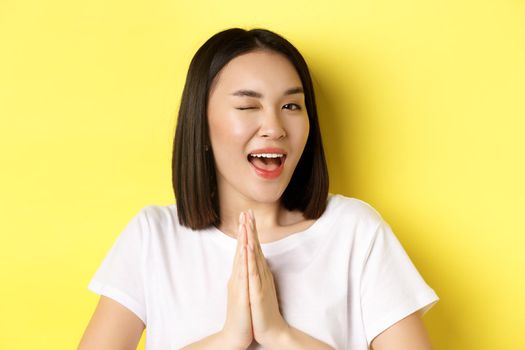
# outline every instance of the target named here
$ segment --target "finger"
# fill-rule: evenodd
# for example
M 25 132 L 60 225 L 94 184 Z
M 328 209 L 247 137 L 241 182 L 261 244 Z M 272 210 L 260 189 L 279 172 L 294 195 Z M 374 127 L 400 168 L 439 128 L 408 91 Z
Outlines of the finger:
M 244 225 L 247 232 L 247 240 L 248 248 L 252 250 L 254 249 L 255 242 L 252 234 L 252 229 L 251 212 L 250 214 L 251 208 L 248 213 L 248 215 L 246 215 Z
M 250 209 L 249 211 L 251 223 L 252 231 L 253 229 L 255 239 L 253 240 L 256 242 L 255 247 L 257 247 L 259 256 L 264 257 L 264 256 L 258 234 L 256 223 L 253 211 Z
M 255 217 L 252 209 L 250 209 L 248 210 L 249 214 L 249 218 L 251 227 L 254 232 L 257 232 L 256 227 Z M 259 236 L 256 236 L 256 240 L 259 244 L 260 243 L 258 237 Z
M 255 297 L 260 292 L 262 284 L 255 257 L 255 251 L 248 247 L 247 252 L 248 271 L 249 281 L 249 292 L 251 297 Z
M 234 258 L 233 267 L 233 271 L 236 271 L 236 267 L 239 266 L 240 260 L 240 256 L 242 249 L 242 227 L 245 220 L 245 215 L 242 211 L 239 217 L 239 223 L 237 235 L 237 241 L 236 252 Z
M 256 237 L 256 233 L 254 230 L 255 226 L 253 221 L 251 218 L 252 212 L 247 218 L 248 222 L 246 226 L 248 230 L 248 235 L 253 245 L 253 249 L 251 251 L 254 257 L 254 263 L 258 273 L 261 284 L 267 277 L 266 262 L 259 243 Z
M 249 223 L 249 227 L 251 231 L 253 240 L 253 247 L 255 248 L 257 247 L 260 251 L 260 243 L 257 232 L 255 224 L 255 220 L 253 210 L 251 209 L 250 208 L 248 212 L 249 214 L 247 220 Z
M 254 243 L 254 248 L 255 256 L 258 267 L 259 272 L 262 277 L 266 277 L 267 275 L 268 266 L 262 250 L 262 248 L 259 240 L 254 216 L 253 211 L 249 208 L 249 217 L 247 218 L 250 222 L 251 235 L 252 235 Z
M 247 231 L 248 243 L 249 249 L 253 251 L 257 248 L 257 243 L 258 243 L 254 234 L 254 224 L 252 218 L 252 213 L 251 208 L 245 222 L 245 226 Z
M 242 229 L 240 234 L 241 238 L 241 243 L 239 265 L 240 263 L 239 270 L 239 274 L 241 293 L 241 297 L 245 302 L 249 302 L 249 291 L 248 270 L 248 266 L 246 250 L 246 231 L 242 225 Z

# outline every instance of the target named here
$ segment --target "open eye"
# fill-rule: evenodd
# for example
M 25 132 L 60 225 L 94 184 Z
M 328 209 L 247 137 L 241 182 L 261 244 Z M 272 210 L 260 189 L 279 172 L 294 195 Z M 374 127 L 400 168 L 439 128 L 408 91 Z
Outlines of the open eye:
M 283 108 L 291 110 L 300 110 L 301 108 L 298 104 L 292 103 L 288 103 L 283 106 Z

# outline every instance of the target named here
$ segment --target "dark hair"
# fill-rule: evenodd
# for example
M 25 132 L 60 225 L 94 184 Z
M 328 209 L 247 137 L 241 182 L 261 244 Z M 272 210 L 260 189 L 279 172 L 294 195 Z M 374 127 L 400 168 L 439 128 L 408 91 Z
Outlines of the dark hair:
M 191 61 L 182 95 L 173 147 L 172 166 L 172 181 L 180 224 L 195 230 L 220 225 L 220 212 L 213 152 L 211 152 L 207 114 L 209 91 L 215 77 L 228 62 L 239 55 L 260 49 L 267 49 L 284 55 L 294 66 L 301 80 L 305 96 L 305 102 L 310 125 L 310 130 L 304 150 L 290 181 L 281 198 L 281 202 L 287 210 L 301 210 L 307 219 L 318 219 L 326 209 L 329 183 L 328 172 L 320 132 L 313 86 L 307 65 L 303 57 L 293 45 L 281 36 L 266 29 L 258 29 L 246 30 L 238 28 L 231 28 L 215 34 L 200 47 Z

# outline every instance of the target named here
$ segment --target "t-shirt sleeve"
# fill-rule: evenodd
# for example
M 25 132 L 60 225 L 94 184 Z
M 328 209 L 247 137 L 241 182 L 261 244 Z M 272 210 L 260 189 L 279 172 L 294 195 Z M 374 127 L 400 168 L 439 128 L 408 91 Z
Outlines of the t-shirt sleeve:
M 368 344 L 379 334 L 397 322 L 420 309 L 423 313 L 427 312 L 439 299 L 435 292 L 428 286 L 421 276 L 387 223 L 382 219 L 373 237 L 363 267 L 361 279 L 361 308 L 365 332 Z
M 88 289 L 97 294 L 106 296 L 116 301 L 127 308 L 135 314 L 146 324 L 146 314 L 144 290 L 143 251 L 145 232 L 147 232 L 147 221 L 145 215 L 145 211 L 141 210 L 131 219 L 115 241 L 88 285 Z

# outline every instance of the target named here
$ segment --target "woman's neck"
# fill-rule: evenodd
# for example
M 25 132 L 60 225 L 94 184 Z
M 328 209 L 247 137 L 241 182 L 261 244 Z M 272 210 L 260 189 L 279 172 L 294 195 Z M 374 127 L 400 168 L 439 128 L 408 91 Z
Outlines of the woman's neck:
M 241 212 L 246 212 L 250 209 L 253 210 L 257 229 L 261 242 L 265 236 L 271 236 L 271 232 L 276 232 L 282 224 L 286 225 L 288 211 L 283 208 L 279 201 L 269 203 L 265 203 L 250 201 L 243 198 L 226 198 L 223 196 L 220 201 L 220 205 L 221 223 L 219 227 L 220 230 L 230 236 L 236 238 L 237 236 L 239 224 L 239 216 Z

